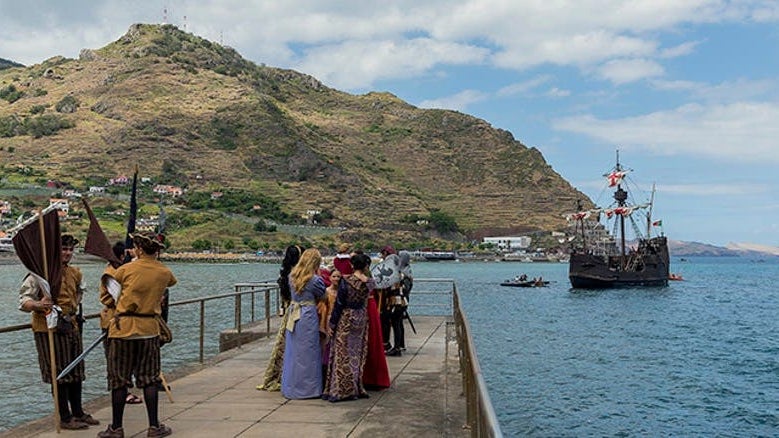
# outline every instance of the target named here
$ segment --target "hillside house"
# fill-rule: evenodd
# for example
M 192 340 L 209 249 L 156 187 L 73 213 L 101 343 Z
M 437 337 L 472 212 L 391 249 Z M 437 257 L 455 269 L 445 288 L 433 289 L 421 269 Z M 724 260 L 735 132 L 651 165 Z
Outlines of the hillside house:
M 105 193 L 105 187 L 103 186 L 90 186 L 89 188 L 89 192 L 95 194 Z
M 154 192 L 160 194 L 168 195 L 173 197 L 177 197 L 183 195 L 183 189 L 179 187 L 170 185 L 156 185 L 153 189 Z
M 506 251 L 523 250 L 529 248 L 532 242 L 532 238 L 528 236 L 501 236 L 497 237 L 483 237 L 483 243 L 488 244 L 492 244 L 500 250 Z
M 124 175 L 120 175 L 119 177 L 113 178 L 109 180 L 109 185 L 114 185 L 123 186 L 129 184 L 130 181 L 128 177 Z
M 7 215 L 11 213 L 11 206 L 10 202 L 0 200 L 0 216 L 5 215 Z
M 56 205 L 58 210 L 58 217 L 62 220 L 66 219 L 69 213 L 69 203 L 67 199 L 61 198 L 50 198 L 49 203 L 50 201 L 50 206 Z

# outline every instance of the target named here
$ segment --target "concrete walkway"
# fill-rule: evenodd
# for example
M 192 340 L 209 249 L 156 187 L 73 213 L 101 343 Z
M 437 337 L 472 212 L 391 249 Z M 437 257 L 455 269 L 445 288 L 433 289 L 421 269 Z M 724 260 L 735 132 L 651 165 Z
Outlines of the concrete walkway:
M 406 328 L 407 351 L 402 357 L 387 357 L 392 381 L 392 387 L 383 391 L 370 391 L 370 398 L 336 403 L 320 400 L 287 400 L 278 392 L 259 391 L 255 388 L 262 378 L 273 344 L 273 339 L 263 339 L 222 354 L 207 366 L 181 377 L 168 379 L 172 390 L 173 404 L 160 392 L 160 420 L 173 429 L 173 436 L 188 437 L 293 437 L 297 438 L 332 437 L 466 437 L 471 432 L 464 428 L 466 412 L 465 400 L 462 394 L 462 376 L 459 370 L 453 324 L 443 317 L 427 317 L 415 316 L 414 320 L 418 334 Z M 94 437 L 111 422 L 111 410 L 107 397 L 90 405 L 88 410 L 101 424 L 82 431 L 63 431 L 57 434 L 51 417 L 21 426 L 4 433 L 0 437 L 59 437 L 63 438 Z M 148 428 L 144 405 L 126 405 L 123 426 L 127 437 L 145 437 Z

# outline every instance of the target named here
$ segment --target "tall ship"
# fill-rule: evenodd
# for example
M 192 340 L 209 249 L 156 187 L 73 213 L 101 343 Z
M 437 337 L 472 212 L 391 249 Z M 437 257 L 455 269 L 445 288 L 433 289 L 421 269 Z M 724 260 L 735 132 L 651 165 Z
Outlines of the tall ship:
M 574 226 L 574 234 L 569 262 L 569 279 L 573 288 L 599 289 L 604 288 L 648 286 L 668 286 L 670 263 L 667 239 L 662 232 L 662 221 L 652 221 L 652 208 L 654 200 L 654 186 L 647 202 L 636 204 L 634 194 L 639 191 L 628 183 L 630 170 L 621 165 L 617 151 L 616 166 L 605 175 L 609 187 L 613 189 L 613 201 L 607 206 L 584 211 L 578 203 L 578 211 L 567 216 Z M 659 235 L 652 236 L 653 228 L 660 228 Z M 633 235 L 627 235 L 628 229 Z

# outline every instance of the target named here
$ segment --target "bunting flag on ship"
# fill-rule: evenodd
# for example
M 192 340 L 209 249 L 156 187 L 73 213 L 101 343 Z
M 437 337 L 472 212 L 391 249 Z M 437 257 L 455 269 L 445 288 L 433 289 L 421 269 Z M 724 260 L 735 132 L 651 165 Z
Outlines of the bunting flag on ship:
M 119 267 L 122 263 L 114 254 L 112 247 L 109 241 L 98 222 L 86 199 L 82 199 L 85 208 L 90 222 L 85 244 L 84 248 L 84 252 L 90 254 L 95 255 L 102 258 L 111 264 L 115 268 Z
M 662 220 L 659 220 L 652 222 L 652 226 L 658 227 L 662 227 L 663 223 L 663 221 Z

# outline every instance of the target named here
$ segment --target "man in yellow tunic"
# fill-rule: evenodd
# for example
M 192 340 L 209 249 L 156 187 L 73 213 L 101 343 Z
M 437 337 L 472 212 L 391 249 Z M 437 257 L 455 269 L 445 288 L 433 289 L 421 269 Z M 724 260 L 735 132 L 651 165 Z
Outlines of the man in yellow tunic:
M 173 433 L 169 427 L 159 422 L 158 413 L 158 385 L 160 381 L 160 332 L 158 319 L 161 315 L 161 301 L 166 288 L 175 285 L 177 281 L 172 272 L 156 258 L 157 252 L 165 246 L 153 233 L 132 235 L 137 260 L 120 266 L 112 276 L 121 287 L 116 304 L 116 315 L 108 327 L 109 347 L 107 368 L 108 374 L 108 385 L 111 390 L 112 404 L 112 422 L 105 431 L 98 434 L 98 438 L 124 438 L 122 424 L 124 410 L 128 389 L 132 384 L 133 375 L 138 387 L 143 388 L 149 424 L 147 437 L 163 437 Z
M 82 341 L 77 322 L 77 312 L 83 296 L 82 273 L 78 268 L 69 265 L 78 242 L 72 235 L 64 234 L 61 238 L 62 281 L 60 289 L 55 298 L 57 306 L 61 308 L 60 323 L 53 334 L 56 368 L 58 374 L 83 351 Z M 49 353 L 48 330 L 45 315 L 52 310 L 53 304 L 51 297 L 44 293 L 34 276 L 28 275 L 23 282 L 20 291 L 20 310 L 32 313 L 32 324 L 40 369 L 43 382 L 51 384 L 51 367 Z M 85 378 L 84 363 L 82 362 L 69 373 L 58 380 L 58 407 L 60 414 L 62 428 L 70 430 L 86 428 L 100 423 L 82 409 L 82 383 Z

